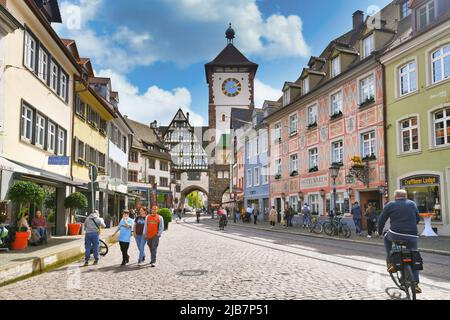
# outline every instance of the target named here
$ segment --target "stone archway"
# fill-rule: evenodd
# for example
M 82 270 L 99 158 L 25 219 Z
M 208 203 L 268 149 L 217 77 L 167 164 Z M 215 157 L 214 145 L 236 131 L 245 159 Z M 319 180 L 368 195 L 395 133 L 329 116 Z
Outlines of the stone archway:
M 209 201 L 209 194 L 207 190 L 206 190 L 200 186 L 196 185 L 192 185 L 187 187 L 181 191 L 181 196 L 178 204 L 178 208 L 182 208 L 184 205 L 186 197 L 193 192 L 198 191 L 204 193 L 208 198 Z

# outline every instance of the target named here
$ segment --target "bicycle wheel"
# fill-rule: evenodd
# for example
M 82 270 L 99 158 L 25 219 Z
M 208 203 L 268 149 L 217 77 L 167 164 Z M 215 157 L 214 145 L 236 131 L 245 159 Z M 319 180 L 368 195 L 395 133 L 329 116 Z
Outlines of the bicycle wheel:
M 335 228 L 333 224 L 329 222 L 325 222 L 323 225 L 323 231 L 326 235 L 330 236 L 334 235 L 335 231 Z
M 405 275 L 404 287 L 408 300 L 416 300 L 416 282 L 415 282 L 413 273 L 412 268 L 410 265 L 406 265 L 404 269 L 404 277 Z
M 342 225 L 341 227 L 340 234 L 341 234 L 346 238 L 350 238 L 351 236 L 351 229 L 346 225 Z
M 102 256 L 106 256 L 108 254 L 109 250 L 108 246 L 103 240 L 99 240 L 100 245 L 99 246 L 99 254 Z
M 323 227 L 321 223 L 317 222 L 316 223 L 312 231 L 317 234 L 321 234 L 323 231 Z

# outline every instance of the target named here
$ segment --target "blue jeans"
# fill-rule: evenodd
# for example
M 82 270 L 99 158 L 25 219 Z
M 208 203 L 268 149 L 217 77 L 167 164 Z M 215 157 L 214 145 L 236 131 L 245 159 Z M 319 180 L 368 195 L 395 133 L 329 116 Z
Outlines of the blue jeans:
M 149 247 L 151 255 L 151 259 L 150 263 L 155 264 L 156 262 L 157 251 L 159 243 L 159 236 L 157 236 L 155 237 L 147 240 L 147 243 Z
M 357 218 L 355 218 L 353 219 L 355 226 L 357 235 L 358 234 L 362 233 L 361 232 L 361 219 Z
M 389 259 L 389 256 L 392 249 L 393 243 L 395 241 L 406 241 L 407 243 L 407 249 L 413 249 L 417 250 L 418 246 L 418 238 L 405 236 L 397 235 L 390 232 L 388 232 L 384 238 L 384 243 L 387 255 L 387 259 Z M 420 279 L 419 278 L 419 271 L 413 269 L 413 273 L 416 283 L 419 283 Z
M 135 235 L 135 238 L 137 246 L 139 250 L 139 258 L 138 262 L 142 262 L 145 258 L 145 244 L 146 242 L 143 236 L 144 235 Z
M 99 261 L 99 234 L 96 232 L 92 233 L 87 233 L 85 236 L 85 261 L 90 261 L 91 249 L 93 249 L 94 257 L 95 261 Z
M 38 230 L 40 238 L 43 239 L 45 238 L 46 232 L 46 228 L 42 227 L 37 227 L 34 229 Z

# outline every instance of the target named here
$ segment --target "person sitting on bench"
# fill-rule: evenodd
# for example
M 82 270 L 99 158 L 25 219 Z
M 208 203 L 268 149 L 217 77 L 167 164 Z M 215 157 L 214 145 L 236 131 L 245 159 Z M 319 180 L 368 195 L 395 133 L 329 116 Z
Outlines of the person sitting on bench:
M 45 218 L 43 216 L 41 211 L 37 211 L 34 218 L 32 220 L 32 229 L 37 230 L 39 234 L 40 238 L 43 242 L 46 242 L 46 234 L 47 224 Z

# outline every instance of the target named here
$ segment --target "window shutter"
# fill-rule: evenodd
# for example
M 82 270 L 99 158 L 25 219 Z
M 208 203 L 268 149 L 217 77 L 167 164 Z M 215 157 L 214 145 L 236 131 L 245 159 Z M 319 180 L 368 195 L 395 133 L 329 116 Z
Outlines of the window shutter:
M 74 141 L 74 149 L 73 147 L 74 155 L 74 162 L 77 162 L 79 158 L 79 142 L 77 138 L 75 136 Z
M 328 198 L 326 201 L 326 211 L 329 215 L 330 214 L 331 202 L 330 198 L 329 200 Z
M 344 202 L 344 213 L 349 213 L 350 211 L 350 201 L 349 199 L 345 199 Z

